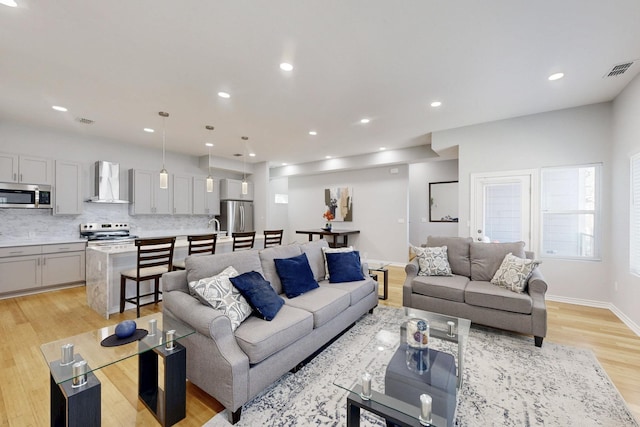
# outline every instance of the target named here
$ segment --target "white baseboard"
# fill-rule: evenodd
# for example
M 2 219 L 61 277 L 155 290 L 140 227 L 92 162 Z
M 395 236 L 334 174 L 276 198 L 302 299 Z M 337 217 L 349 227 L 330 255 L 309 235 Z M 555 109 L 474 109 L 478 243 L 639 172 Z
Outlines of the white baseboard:
M 599 308 L 609 309 L 614 314 L 637 335 L 640 336 L 640 325 L 637 324 L 627 316 L 612 303 L 599 301 L 574 298 L 551 295 L 546 295 L 546 299 L 552 301 Z

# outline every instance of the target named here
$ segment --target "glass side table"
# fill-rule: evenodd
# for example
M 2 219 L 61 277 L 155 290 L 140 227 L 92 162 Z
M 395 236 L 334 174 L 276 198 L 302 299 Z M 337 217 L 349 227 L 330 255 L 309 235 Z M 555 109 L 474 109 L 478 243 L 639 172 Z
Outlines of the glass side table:
M 382 300 L 388 300 L 388 268 L 387 270 L 388 263 L 372 263 L 368 267 L 369 274 L 377 280 L 377 276 L 374 272 L 378 272 L 382 273 L 383 277 L 383 295 L 377 297 Z
M 41 345 L 41 351 L 50 369 L 51 409 L 51 426 L 99 426 L 101 422 L 101 384 L 93 373 L 102 368 L 119 362 L 134 356 L 138 356 L 138 396 L 163 426 L 171 426 L 186 417 L 186 348 L 176 341 L 195 333 L 193 329 L 177 320 L 159 313 L 136 319 L 137 329 L 150 329 L 150 321 L 155 321 L 156 332 L 137 341 L 114 347 L 101 347 L 101 341 L 115 332 L 115 325 L 55 341 Z M 158 386 L 158 357 L 164 358 L 164 390 Z

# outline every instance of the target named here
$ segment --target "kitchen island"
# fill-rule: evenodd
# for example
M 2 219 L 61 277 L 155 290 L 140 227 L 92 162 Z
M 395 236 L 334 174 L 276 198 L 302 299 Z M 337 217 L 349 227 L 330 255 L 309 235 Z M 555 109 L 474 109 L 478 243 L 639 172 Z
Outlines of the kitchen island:
M 102 316 L 108 319 L 111 314 L 119 312 L 120 290 L 120 271 L 136 268 L 137 256 L 137 247 L 132 244 L 122 244 L 124 245 L 88 246 L 86 252 L 86 289 L 88 305 Z M 178 235 L 176 241 L 174 252 L 174 260 L 184 259 L 188 253 L 188 242 L 185 235 Z M 216 248 L 216 253 L 232 252 L 233 238 L 226 237 L 218 237 Z M 140 290 L 141 294 L 152 292 L 152 281 L 140 283 Z M 127 291 L 127 297 L 135 297 L 135 287 L 133 282 L 128 282 Z M 262 249 L 264 236 L 256 235 L 255 249 Z M 125 309 L 132 308 L 133 304 L 126 304 Z M 147 297 L 148 301 L 142 298 L 142 302 L 151 301 L 152 297 Z M 199 234 L 207 234 L 206 231 Z

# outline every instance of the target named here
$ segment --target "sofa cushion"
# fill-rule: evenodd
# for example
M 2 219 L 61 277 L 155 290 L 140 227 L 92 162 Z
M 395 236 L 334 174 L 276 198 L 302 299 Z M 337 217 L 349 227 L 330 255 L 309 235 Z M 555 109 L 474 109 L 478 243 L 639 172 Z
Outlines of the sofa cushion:
M 436 247 L 447 246 L 447 257 L 453 274 L 469 277 L 471 277 L 470 250 L 469 245 L 473 241 L 471 237 L 464 238 L 460 237 L 428 236 L 426 246 L 429 247 Z
M 469 281 L 468 277 L 456 275 L 450 276 L 418 276 L 412 280 L 412 285 L 413 293 L 458 302 L 465 302 L 464 293 L 466 285 Z
M 358 251 L 351 251 L 353 252 L 333 253 L 326 253 L 327 263 L 330 275 L 329 279 L 330 283 L 339 283 L 363 280 L 364 278 L 360 261 L 360 256 Z
M 531 314 L 532 310 L 532 300 L 528 293 L 516 293 L 504 288 L 498 287 L 486 281 L 471 281 L 466 285 L 465 296 L 465 302 L 470 305 L 495 309 L 498 310 L 524 314 Z
M 505 256 L 505 257 L 499 268 L 491 280 L 492 284 L 500 286 L 512 291 L 521 293 L 525 291 L 529 277 L 531 276 L 533 269 L 537 267 L 541 262 L 537 260 L 525 259 L 519 258 L 510 253 Z
M 326 275 L 324 254 L 322 248 L 328 248 L 328 241 L 321 239 L 305 243 L 299 245 L 302 252 L 306 254 L 311 268 L 317 281 L 324 280 Z
M 294 298 L 318 287 L 318 282 L 313 278 L 313 273 L 309 265 L 306 255 L 304 253 L 294 257 L 282 259 L 274 259 L 277 272 L 281 280 L 284 292 L 288 298 Z
M 309 312 L 285 305 L 270 323 L 252 315 L 236 329 L 235 334 L 237 343 L 249 359 L 249 364 L 255 364 L 260 362 L 297 341 L 312 332 L 313 326 L 313 315 Z
M 187 282 L 192 282 L 206 277 L 210 277 L 218 274 L 229 266 L 233 266 L 239 274 L 251 271 L 256 271 L 262 274 L 263 272 L 261 265 L 259 256 L 257 251 L 240 251 L 242 252 L 224 253 L 211 255 L 197 256 L 190 256 L 186 258 L 185 263 L 187 275 Z
M 376 282 L 369 277 L 363 279 L 363 280 L 339 283 L 330 283 L 327 281 L 323 281 L 319 282 L 320 286 L 342 290 L 348 292 L 350 296 L 350 304 L 352 307 L 368 295 L 375 291 Z
M 281 294 L 283 293 L 282 283 L 275 266 L 274 259 L 279 258 L 290 258 L 301 254 L 302 252 L 298 244 L 286 245 L 276 246 L 259 251 L 259 256 L 262 268 L 263 274 L 266 280 L 270 282 L 276 293 Z
M 325 273 L 326 273 L 324 278 L 328 280 L 330 278 L 328 266 L 326 258 L 326 253 L 333 253 L 350 252 L 354 250 L 353 246 L 347 246 L 349 247 L 335 248 L 323 247 L 322 249 L 325 267 Z
M 237 271 L 231 266 L 218 275 L 211 277 L 205 278 L 189 283 L 189 289 L 193 292 L 194 296 L 204 304 L 221 311 L 230 318 L 232 330 L 234 330 L 252 313 L 252 307 L 242 295 L 240 291 L 232 285 L 230 278 L 238 275 Z
M 452 273 L 447 254 L 447 246 L 440 247 L 412 247 L 418 259 L 419 268 L 418 275 L 425 276 L 451 276 Z
M 526 258 L 524 249 L 525 243 L 521 241 L 519 242 L 493 243 L 489 243 L 471 242 L 470 247 L 471 273 L 471 280 L 478 281 L 491 281 L 506 255 L 511 252 L 514 255 L 520 258 Z
M 283 299 L 275 293 L 269 282 L 264 279 L 260 273 L 253 271 L 238 276 L 228 278 L 232 283 L 242 294 L 257 313 L 258 316 L 265 320 L 270 321 L 274 319 L 284 303 Z
M 334 288 L 320 287 L 292 299 L 288 298 L 284 299 L 286 305 L 298 308 L 312 313 L 314 321 L 314 328 L 318 328 L 341 313 L 349 307 L 350 303 L 350 296 L 347 291 Z

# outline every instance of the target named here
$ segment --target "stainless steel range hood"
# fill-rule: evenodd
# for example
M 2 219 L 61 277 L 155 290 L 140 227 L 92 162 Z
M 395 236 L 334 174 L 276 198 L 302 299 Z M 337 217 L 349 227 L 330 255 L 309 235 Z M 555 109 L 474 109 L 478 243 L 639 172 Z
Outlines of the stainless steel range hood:
M 88 202 L 99 203 L 107 203 L 120 204 L 129 203 L 129 201 L 123 200 L 120 199 L 119 168 L 119 164 L 105 161 L 97 161 L 95 164 L 95 196 L 86 201 Z

